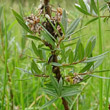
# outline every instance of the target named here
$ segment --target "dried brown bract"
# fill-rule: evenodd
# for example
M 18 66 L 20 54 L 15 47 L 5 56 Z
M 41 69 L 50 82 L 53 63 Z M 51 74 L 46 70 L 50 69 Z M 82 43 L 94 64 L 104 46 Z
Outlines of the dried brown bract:
M 39 25 L 40 21 L 40 19 L 34 15 L 32 13 L 31 16 L 25 18 L 26 22 L 26 23 L 31 30 L 32 31 L 35 33 L 39 33 L 40 31 L 41 30 L 42 30 L 41 26 Z

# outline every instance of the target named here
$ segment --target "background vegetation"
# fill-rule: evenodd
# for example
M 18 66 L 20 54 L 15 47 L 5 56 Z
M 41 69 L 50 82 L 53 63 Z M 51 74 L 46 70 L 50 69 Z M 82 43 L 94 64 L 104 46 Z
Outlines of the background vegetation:
M 36 57 L 33 52 L 32 54 L 31 45 L 31 41 L 26 38 L 25 37 L 26 31 L 22 29 L 15 19 L 15 17 L 13 16 L 11 8 L 12 8 L 23 15 L 30 15 L 32 11 L 36 9 L 39 4 L 39 0 L 15 0 L 11 0 L 9 1 L 5 0 L 1 0 L 0 3 L 0 95 L 0 106 L 0 110 L 3 102 L 3 96 L 5 96 L 5 109 L 8 110 L 12 110 L 12 101 L 15 110 L 17 109 L 20 110 L 20 108 L 29 110 L 29 108 L 38 106 L 43 105 L 46 101 L 50 100 L 50 97 L 46 96 L 43 92 L 41 95 L 42 90 L 41 89 L 43 81 L 41 78 L 34 77 L 27 73 L 21 71 L 17 68 L 22 68 L 25 70 L 30 70 L 32 58 Z M 74 106 L 74 110 L 98 110 L 99 106 L 99 78 L 91 78 L 86 84 L 85 82 L 85 87 L 82 93 L 78 96 L 78 100 L 76 101 Z M 64 8 L 68 11 L 70 21 L 71 19 L 73 20 L 77 18 L 82 16 L 83 18 L 79 26 L 79 28 L 92 18 L 88 17 L 87 17 L 80 13 L 74 6 L 75 1 L 71 0 L 68 1 L 64 0 L 51 0 L 51 2 L 50 3 L 56 7 L 60 5 L 60 7 Z M 83 30 L 82 30 L 77 34 L 74 36 L 84 36 L 80 38 L 82 40 L 84 45 L 86 44 L 87 40 L 88 39 L 92 36 L 96 36 L 97 40 L 95 49 L 93 53 L 94 55 L 98 55 L 99 51 L 98 32 L 98 22 L 96 21 L 86 26 L 88 27 Z M 109 19 L 106 23 L 102 18 L 101 21 L 102 25 L 101 32 L 102 32 L 103 52 L 108 51 L 110 51 L 110 45 L 109 40 L 110 30 Z M 110 104 L 110 96 L 109 87 L 110 81 L 106 79 L 103 79 L 103 110 L 108 110 L 108 104 Z M 58 107 L 58 110 L 63 110 L 63 106 L 61 106 L 61 101 L 58 101 L 53 105 L 44 110 L 54 110 Z M 104 61 L 103 66 L 104 69 L 109 69 L 110 61 L 109 62 L 110 57 L 109 53 Z M 105 77 L 110 77 L 110 72 L 106 72 L 102 75 Z M 101 1 L 100 6 L 106 2 L 102 2 Z M 106 10 L 104 13 L 109 14 Z M 6 86 L 6 90 L 2 87 Z M 7 65 L 4 63 L 7 62 Z M 3 94 L 4 92 L 5 91 L 5 94 Z M 9 74 L 4 74 L 7 73 Z

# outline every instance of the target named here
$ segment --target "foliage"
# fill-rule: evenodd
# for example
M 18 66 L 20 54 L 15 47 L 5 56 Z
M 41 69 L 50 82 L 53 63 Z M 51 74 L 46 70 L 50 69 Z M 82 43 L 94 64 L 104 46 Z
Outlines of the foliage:
M 28 37 L 36 40 L 41 41 L 41 44 L 38 44 L 38 47 L 43 43 L 45 48 L 47 47 L 49 48 L 52 55 L 50 57 L 45 55 L 49 55 L 47 50 L 41 50 L 41 48 L 37 48 L 34 42 L 32 40 L 32 48 L 34 52 L 39 59 L 40 60 L 35 62 L 34 60 L 32 61 L 31 70 L 33 75 L 40 75 L 43 77 L 48 77 L 44 80 L 50 79 L 49 83 L 43 89 L 45 93 L 49 95 L 54 97 L 51 101 L 42 106 L 41 108 L 45 108 L 51 104 L 59 98 L 69 98 L 69 97 L 77 94 L 82 91 L 79 90 L 81 86 L 80 82 L 84 81 L 85 80 L 83 78 L 87 75 L 93 76 L 90 74 L 93 73 L 96 68 L 101 64 L 107 52 L 104 53 L 94 57 L 93 56 L 92 52 L 95 46 L 96 38 L 92 37 L 89 39 L 85 49 L 80 39 L 77 41 L 75 49 L 73 50 L 67 47 L 65 47 L 65 45 L 64 41 L 70 39 L 71 42 L 71 35 L 73 35 L 79 23 L 81 18 L 78 18 L 74 21 L 68 26 L 68 20 L 67 15 L 65 10 L 59 9 L 62 13 L 61 17 L 61 21 L 57 21 L 53 22 L 49 15 L 45 16 L 42 21 L 40 20 L 36 25 L 40 26 L 41 30 L 37 32 L 40 34 L 36 37 L 36 32 L 33 32 L 35 34 L 25 35 Z M 98 13 L 96 5 L 94 1 L 94 0 L 91 1 L 91 5 L 86 7 L 86 5 L 83 0 L 79 0 L 80 6 L 79 5 L 75 5 L 78 10 L 87 15 L 92 16 L 96 16 L 96 18 L 91 21 L 89 21 L 89 23 L 94 21 L 98 19 L 97 13 Z M 32 28 L 30 28 L 31 30 L 27 27 L 23 19 L 18 13 L 13 10 L 12 10 L 14 15 L 19 23 L 27 32 L 32 33 Z M 78 67 L 76 66 L 81 63 L 84 66 L 77 73 L 77 70 L 73 71 L 73 70 Z M 47 72 L 43 73 L 43 68 L 39 69 L 38 65 L 36 63 L 41 63 L 40 64 L 40 66 L 45 65 L 46 71 Z M 65 73 L 63 68 L 66 68 L 65 67 L 70 68 L 72 74 L 71 75 L 67 74 L 70 73 L 66 71 L 66 73 Z M 50 67 L 54 68 L 54 66 L 58 72 L 60 68 L 61 70 L 61 74 L 57 72 L 54 71 L 56 70 L 50 70 Z M 52 32 L 48 29 L 50 28 L 54 28 L 53 32 L 57 32 L 54 34 L 52 36 Z M 57 56 L 54 58 L 61 57 L 55 61 L 56 60 L 53 60 L 55 55 Z M 58 79 L 57 74 L 61 75 Z M 58 33 L 57 36 L 59 37 L 55 37 L 56 33 Z M 46 23 L 48 23 L 48 27 L 46 27 Z M 59 32 L 58 27 L 58 25 L 60 29 L 61 28 Z M 41 62 L 45 60 L 47 61 L 43 62 Z M 76 85 L 78 82 L 78 86 Z M 59 14 L 58 11 L 57 14 Z M 41 16 L 42 18 L 42 13 Z M 35 18 L 38 19 L 40 18 Z M 56 74 L 56 79 L 55 77 Z
M 65 7 L 68 11 L 59 7 L 55 10 L 51 11 L 51 17 L 46 14 L 45 8 L 41 9 L 42 4 L 38 6 L 41 7 L 36 10 L 37 7 L 31 6 L 31 2 L 36 3 L 40 1 L 24 1 L 19 1 L 13 2 L 13 5 L 8 1 L 3 5 L 5 1 L 0 1 L 0 87 L 1 85 L 0 92 L 1 93 L 0 100 L 0 109 L 19 109 L 28 110 L 41 109 L 62 110 L 68 106 L 69 110 L 75 109 L 79 109 L 83 110 L 90 109 L 99 109 L 99 104 L 98 99 L 100 99 L 98 93 L 101 93 L 98 88 L 99 84 L 99 79 L 103 79 L 103 88 L 105 92 L 103 94 L 103 101 L 102 105 L 104 110 L 108 110 L 109 100 L 109 74 L 105 74 L 104 76 L 100 76 L 100 74 L 109 73 L 109 57 L 107 57 L 107 53 L 109 56 L 109 31 L 105 31 L 109 29 L 109 16 L 107 16 L 109 11 L 107 5 L 108 1 L 104 2 L 100 2 L 100 8 L 97 7 L 97 3 L 92 0 L 90 4 L 85 2 L 85 0 L 78 0 L 76 8 L 72 7 L 74 2 L 71 0 L 68 1 L 62 0 L 55 1 L 51 0 L 51 4 L 55 4 L 60 2 L 61 7 Z M 98 55 L 98 50 L 97 46 L 99 42 L 97 42 L 97 34 L 98 34 L 96 22 L 94 21 L 99 21 L 99 18 L 104 21 L 102 24 L 103 41 L 104 45 L 103 51 L 107 51 Z M 104 70 L 98 70 L 98 67 L 103 63 Z M 9 10 L 10 4 L 13 9 L 10 15 L 11 10 Z M 19 13 L 17 12 L 19 6 Z M 80 6 L 80 10 L 77 6 Z M 83 15 L 83 17 L 77 17 Z M 48 26 L 44 25 L 48 23 Z M 80 12 L 76 11 L 79 9 Z M 89 11 L 87 10 L 91 7 Z M 93 36 L 89 38 L 88 36 Z M 55 59 L 57 56 L 57 60 Z M 58 21 L 57 16 L 59 19 Z M 18 27 L 21 26 L 22 28 Z M 90 18 L 93 17 L 93 19 Z

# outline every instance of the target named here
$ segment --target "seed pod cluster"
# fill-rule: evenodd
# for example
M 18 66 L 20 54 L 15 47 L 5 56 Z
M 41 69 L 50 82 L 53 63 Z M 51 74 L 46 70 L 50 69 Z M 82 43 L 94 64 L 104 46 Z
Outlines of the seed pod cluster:
M 32 31 L 35 33 L 39 33 L 42 29 L 40 25 L 39 26 L 40 20 L 40 19 L 34 15 L 32 13 L 31 16 L 25 18 L 26 22 L 26 23 L 31 30 Z
M 27 25 L 31 30 L 32 31 L 35 33 L 39 33 L 40 35 L 40 31 L 42 31 L 43 30 L 41 26 L 38 24 L 40 23 L 46 28 L 48 32 L 54 36 L 54 38 L 57 38 L 58 36 L 58 32 L 61 37 L 63 33 L 62 32 L 60 24 L 62 16 L 62 8 L 57 8 L 57 10 L 53 11 L 55 14 L 55 16 L 50 16 L 47 14 L 43 12 L 45 12 L 44 9 L 45 8 L 43 4 L 42 6 L 39 6 L 42 8 L 38 8 L 38 12 L 39 11 L 37 15 L 32 14 L 29 16 L 25 18 L 26 23 Z M 53 25 L 57 30 L 57 32 L 54 30 Z
M 66 77 L 67 82 L 69 82 L 73 84 L 81 83 L 80 82 L 84 79 L 79 75 L 74 75 L 76 76 L 72 76 Z

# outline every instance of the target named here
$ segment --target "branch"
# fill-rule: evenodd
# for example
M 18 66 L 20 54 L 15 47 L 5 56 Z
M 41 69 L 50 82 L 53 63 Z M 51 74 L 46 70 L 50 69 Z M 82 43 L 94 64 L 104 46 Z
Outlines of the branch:
M 74 62 L 70 64 L 62 64 L 62 66 L 68 66 L 77 64 L 82 62 L 86 60 L 86 58 L 83 58 L 82 60 L 75 62 Z
M 110 16 L 100 16 L 100 18 L 102 18 L 109 17 L 110 19 Z M 92 15 L 90 16 L 98 18 L 98 16 Z
M 59 41 L 57 45 L 57 49 L 64 38 L 64 34 L 63 36 Z

